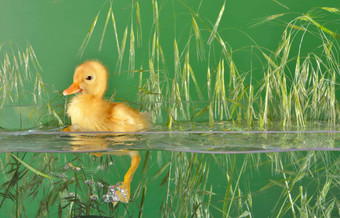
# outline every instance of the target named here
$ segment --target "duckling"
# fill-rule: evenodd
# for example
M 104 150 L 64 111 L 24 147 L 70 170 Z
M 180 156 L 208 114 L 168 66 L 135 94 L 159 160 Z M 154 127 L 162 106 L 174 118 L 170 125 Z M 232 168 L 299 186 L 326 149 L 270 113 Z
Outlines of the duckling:
M 134 132 L 148 129 L 149 123 L 145 115 L 130 107 L 123 103 L 115 103 L 106 101 L 103 97 L 107 88 L 108 72 L 101 62 L 91 60 L 93 61 L 86 61 L 78 66 L 75 71 L 73 79 L 73 84 L 63 92 L 63 95 L 78 94 L 72 98 L 68 106 L 67 113 L 71 118 L 72 125 L 63 131 L 101 131 L 124 132 Z M 126 194 L 118 193 L 121 202 L 129 203 L 130 193 L 130 185 L 134 174 L 139 164 L 141 158 L 138 152 L 122 151 L 121 154 L 128 154 L 131 158 L 131 166 L 124 176 L 124 180 L 118 188 L 126 190 Z M 85 145 L 91 145 L 103 147 L 107 146 L 107 142 L 102 142 L 103 139 L 93 139 L 92 141 L 86 140 Z M 103 154 L 94 153 L 95 155 L 100 157 Z M 79 144 L 83 147 L 82 143 Z
M 103 99 L 103 96 L 107 88 L 108 72 L 101 62 L 93 60 L 89 61 L 85 61 L 76 68 L 73 79 L 73 84 L 68 89 L 64 90 L 63 95 L 69 95 L 79 93 L 72 98 L 68 106 L 67 113 L 71 119 L 72 125 L 70 128 L 71 131 L 101 131 L 124 132 L 133 132 L 145 130 L 148 128 L 149 124 L 145 115 L 130 107 L 123 103 L 117 103 L 109 102 Z

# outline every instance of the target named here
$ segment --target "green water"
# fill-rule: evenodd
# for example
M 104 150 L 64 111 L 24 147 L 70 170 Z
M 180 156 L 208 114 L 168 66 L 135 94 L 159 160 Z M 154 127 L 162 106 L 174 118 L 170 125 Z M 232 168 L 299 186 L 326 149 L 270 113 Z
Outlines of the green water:
M 64 1 L 40 0 L 26 1 L 0 1 L 0 213 L 2 217 L 76 217 L 80 216 L 127 217 L 340 217 L 340 155 L 339 97 L 340 47 L 339 0 L 322 1 L 264 0 L 215 0 L 157 0 L 148 1 L 104 0 L 100 1 L 82 0 Z M 108 68 L 110 75 L 106 99 L 124 102 L 149 114 L 152 124 L 148 131 L 135 133 L 110 133 L 106 132 L 68 133 L 61 131 L 71 123 L 65 112 L 69 99 L 60 93 L 72 83 L 74 68 L 86 59 L 98 59 Z M 131 182 L 130 199 L 126 200 L 126 187 L 120 185 L 138 154 L 141 159 Z
M 335 217 L 339 216 L 339 152 L 319 151 L 291 152 L 287 153 L 239 154 L 203 154 L 169 151 L 140 151 L 141 163 L 134 176 L 131 187 L 131 198 L 129 203 L 118 203 L 114 209 L 111 203 L 105 203 L 103 197 L 107 192 L 109 185 L 114 185 L 122 180 L 129 166 L 130 158 L 125 156 L 105 155 L 100 158 L 84 153 L 63 154 L 59 153 L 12 153 L 41 172 L 52 177 L 51 179 L 42 177 L 31 171 L 7 154 L 1 154 L 3 175 L 1 179 L 2 187 L 2 196 L 7 196 L 1 202 L 1 212 L 3 216 L 54 217 L 72 217 L 80 215 L 125 216 L 137 217 L 162 216 L 167 217 L 178 216 L 182 217 L 187 216 L 219 217 L 226 216 L 237 217 L 241 216 L 250 217 L 287 217 L 300 216 Z M 79 171 L 71 168 L 64 169 L 70 161 L 74 167 L 79 167 Z M 95 193 L 99 199 L 91 200 Z M 88 179 L 94 183 L 89 185 Z M 103 184 L 102 188 L 97 182 Z
M 119 134 L 107 132 L 81 132 L 69 133 L 61 131 L 63 128 L 48 128 L 33 129 L 26 131 L 0 131 L 0 141 L 1 145 L 0 152 L 99 152 L 106 152 L 117 151 L 127 149 L 136 151 L 151 150 L 159 150 L 178 151 L 202 153 L 243 153 L 266 152 L 300 151 L 307 150 L 326 150 L 335 151 L 340 150 L 340 132 L 339 127 L 331 127 L 325 122 L 309 123 L 303 130 L 294 128 L 282 130 L 279 125 L 273 125 L 271 130 L 264 131 L 256 128 L 250 128 L 244 125 L 236 125 L 230 122 L 219 122 L 211 129 L 206 121 L 199 123 L 183 123 L 180 129 L 173 129 L 170 131 L 163 125 L 155 125 L 149 130 L 145 132 Z
M 205 123 L 197 123 L 183 124 L 181 130 L 166 131 L 161 125 L 147 132 L 118 134 L 112 133 L 66 133 L 56 129 L 37 129 L 26 131 L 0 131 L 1 152 L 1 213 L 10 216 L 27 217 L 72 217 L 90 215 L 143 217 L 158 216 L 168 217 L 179 216 L 220 217 L 224 216 L 237 217 L 272 217 L 317 216 L 335 217 L 339 216 L 340 181 L 339 170 L 340 130 L 331 128 L 325 123 L 310 124 L 304 131 L 293 129 L 278 132 L 279 126 L 270 131 L 261 131 L 233 125 L 229 122 L 221 122 L 212 129 Z M 130 166 L 132 153 L 141 155 L 141 160 L 131 183 L 131 196 L 128 204 L 119 199 L 114 200 L 118 203 L 114 208 L 108 196 L 110 187 L 123 181 L 124 177 Z M 92 152 L 105 154 L 101 157 L 95 156 Z

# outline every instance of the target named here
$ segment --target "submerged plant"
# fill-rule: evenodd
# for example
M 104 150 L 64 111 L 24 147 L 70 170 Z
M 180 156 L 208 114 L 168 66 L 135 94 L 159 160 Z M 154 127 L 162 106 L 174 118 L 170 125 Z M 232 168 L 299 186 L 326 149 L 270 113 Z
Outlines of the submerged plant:
M 161 186 L 166 189 L 166 193 L 164 201 L 162 203 L 160 211 L 163 217 L 178 216 L 186 217 L 189 216 L 206 217 L 210 215 L 210 211 L 209 209 L 211 196 L 215 194 L 212 191 L 212 184 L 209 188 L 207 184 L 209 176 L 209 167 L 204 155 L 192 154 L 189 156 L 185 153 L 172 153 L 170 162 L 166 163 L 154 176 L 153 179 L 157 179 L 164 171 L 168 171 L 162 179 Z
M 105 198 L 112 183 L 124 175 L 126 168 L 126 158 L 120 158 L 107 155 L 95 159 L 88 154 L 25 153 L 7 154 L 1 154 L 1 169 L 3 173 L 0 190 L 0 208 L 6 212 L 12 206 L 12 214 L 18 216 L 25 216 L 25 214 L 35 214 L 39 216 L 46 216 L 57 213 L 59 217 L 68 216 L 95 215 L 110 216 L 117 215 L 146 215 L 151 211 L 145 211 L 151 205 L 156 205 L 157 209 L 151 213 L 166 216 L 220 216 L 231 217 L 264 215 L 263 208 L 268 216 L 331 216 L 339 216 L 338 206 L 339 198 L 338 192 L 339 188 L 339 158 L 336 152 L 315 151 L 254 154 L 204 154 L 177 152 L 149 152 L 142 152 L 143 162 L 134 183 L 134 193 L 129 204 L 118 203 L 114 208 L 112 203 L 107 203 Z M 271 201 L 262 202 L 270 195 Z M 157 160 L 158 164 L 149 160 Z

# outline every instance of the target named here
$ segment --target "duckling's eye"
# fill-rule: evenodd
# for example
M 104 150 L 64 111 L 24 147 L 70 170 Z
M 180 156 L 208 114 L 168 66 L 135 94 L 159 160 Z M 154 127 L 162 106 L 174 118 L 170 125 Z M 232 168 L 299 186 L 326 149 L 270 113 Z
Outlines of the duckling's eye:
M 92 76 L 88 76 L 87 75 L 86 80 L 92 80 L 93 77 Z

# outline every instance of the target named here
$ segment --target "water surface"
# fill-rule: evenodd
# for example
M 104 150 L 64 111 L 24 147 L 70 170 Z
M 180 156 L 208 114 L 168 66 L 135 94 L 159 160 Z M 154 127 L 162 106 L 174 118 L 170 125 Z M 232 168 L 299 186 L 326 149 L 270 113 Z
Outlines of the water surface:
M 273 126 L 271 130 L 261 130 L 242 126 L 236 127 L 228 122 L 221 122 L 213 128 L 209 128 L 207 123 L 189 123 L 176 130 L 169 131 L 163 126 L 154 126 L 152 130 L 146 132 L 130 133 L 94 132 L 77 132 L 69 133 L 57 128 L 42 129 L 38 129 L 26 131 L 4 131 L 0 132 L 0 152 L 106 152 L 124 149 L 140 151 L 145 150 L 160 150 L 213 153 L 275 152 L 282 151 L 309 150 L 340 150 L 340 132 L 339 127 L 331 127 L 326 123 L 309 124 L 305 129 L 294 129 L 280 130 L 280 126 Z
M 86 216 L 175 217 L 291 217 L 298 216 L 335 217 L 339 216 L 340 184 L 339 168 L 340 133 L 339 128 L 323 123 L 308 123 L 305 129 L 291 128 L 283 131 L 278 124 L 266 131 L 226 122 L 221 122 L 209 129 L 208 123 L 188 123 L 175 130 L 167 131 L 164 126 L 156 126 L 148 132 L 128 133 L 86 132 L 63 132 L 61 128 L 42 128 L 24 131 L 0 131 L 0 164 L 1 172 L 0 207 L 2 215 L 21 217 L 69 217 Z M 122 184 L 131 168 L 135 155 L 141 155 L 140 163 L 136 166 L 130 189 L 130 198 L 126 200 L 127 189 Z M 123 190 L 123 195 L 116 194 Z

